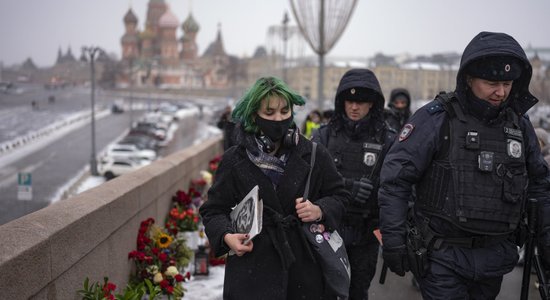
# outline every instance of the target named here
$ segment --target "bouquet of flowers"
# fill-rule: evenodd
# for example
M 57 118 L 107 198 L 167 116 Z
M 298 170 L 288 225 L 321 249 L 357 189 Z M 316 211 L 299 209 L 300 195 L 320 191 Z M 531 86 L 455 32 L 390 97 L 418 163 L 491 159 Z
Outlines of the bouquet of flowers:
M 174 235 L 175 235 L 179 232 L 190 231 L 196 231 L 198 230 L 200 218 L 199 219 L 198 208 L 202 203 L 201 193 L 194 188 L 192 186 L 187 193 L 183 191 L 178 191 L 172 199 L 173 201 L 173 206 L 168 215 L 165 226 L 168 231 Z
M 115 295 L 113 295 L 116 288 L 116 285 L 108 281 L 108 277 L 104 277 L 104 281 L 102 285 L 101 283 L 95 282 L 91 285 L 89 285 L 89 279 L 87 278 L 85 279 L 83 289 L 78 291 L 78 294 L 81 295 L 83 300 L 99 300 L 103 299 L 110 300 L 115 300 Z
M 82 296 L 82 300 L 141 300 L 145 294 L 148 294 L 148 300 L 154 300 L 158 298 L 161 292 L 161 287 L 152 284 L 149 280 L 145 279 L 145 282 L 142 282 L 136 285 L 129 285 L 123 290 L 122 294 L 114 294 L 117 285 L 109 281 L 108 277 L 104 277 L 104 281 L 103 284 L 96 282 L 89 284 L 89 278 L 86 278 L 84 282 L 83 289 L 78 291 L 78 295 Z
M 175 240 L 173 236 L 154 224 L 154 219 L 150 218 L 141 223 L 137 239 L 137 250 L 133 250 L 128 254 L 128 258 L 134 260 L 136 268 L 136 272 L 131 280 L 132 282 L 137 283 L 141 282 L 147 279 L 151 281 L 156 285 L 160 286 L 163 294 L 168 295 L 177 299 L 181 299 L 184 294 L 184 289 L 180 283 L 191 277 L 189 273 L 183 275 L 179 273 L 178 269 L 181 269 L 188 264 L 192 254 L 191 250 L 187 247 L 183 241 Z

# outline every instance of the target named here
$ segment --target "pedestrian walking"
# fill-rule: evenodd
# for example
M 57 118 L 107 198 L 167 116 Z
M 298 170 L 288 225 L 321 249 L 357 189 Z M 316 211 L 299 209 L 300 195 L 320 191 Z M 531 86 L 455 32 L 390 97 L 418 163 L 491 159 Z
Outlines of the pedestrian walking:
M 388 106 L 388 108 L 384 110 L 384 118 L 387 126 L 395 130 L 396 131 L 400 131 L 411 114 L 411 108 L 410 110 L 411 101 L 410 94 L 408 90 L 403 88 L 396 88 L 391 91 Z
M 539 203 L 540 215 L 539 237 L 541 242 L 539 250 L 548 255 L 550 248 L 550 168 L 543 158 L 533 127 L 525 114 L 538 100 L 528 91 L 532 68 L 522 48 L 513 37 L 503 33 L 480 32 L 466 47 L 463 53 L 454 92 L 439 94 L 436 99 L 418 110 L 403 127 L 395 143 L 387 154 L 381 174 L 381 185 L 379 193 L 380 217 L 384 260 L 391 270 L 402 277 L 410 269 L 417 279 L 424 299 L 495 299 L 500 291 L 503 275 L 512 271 L 518 260 L 518 245 L 524 244 L 520 232 L 526 198 L 536 198 Z M 412 218 L 408 218 L 408 203 L 414 200 Z M 414 186 L 416 190 L 416 199 L 410 199 Z M 545 263 L 549 263 L 549 256 L 545 255 Z
M 217 257 L 232 251 L 237 254 L 227 256 L 223 294 L 225 299 L 336 299 L 327 294 L 320 265 L 315 261 L 301 226 L 302 222 L 320 221 L 327 228 L 338 228 L 349 194 L 345 191 L 342 178 L 338 173 L 325 147 L 317 147 L 315 164 L 312 168 L 308 200 L 302 201 L 308 176 L 313 143 L 298 132 L 294 120 L 294 106 L 306 104 L 304 98 L 292 91 L 282 80 L 272 77 L 262 77 L 254 84 L 237 104 L 233 112 L 233 120 L 240 125 L 234 128 L 241 131 L 238 145 L 229 148 L 224 154 L 217 171 L 214 182 L 208 193 L 208 200 L 199 208 L 211 247 Z M 263 201 L 263 229 L 250 243 L 244 243 L 248 235 L 235 232 L 230 220 L 230 211 L 255 185 L 259 185 L 259 196 Z
M 374 276 L 379 252 L 379 244 L 373 232 L 378 226 L 378 210 L 377 196 L 380 172 L 385 155 L 395 137 L 395 132 L 388 128 L 383 120 L 384 99 L 379 83 L 374 73 L 367 69 L 352 69 L 344 74 L 340 81 L 334 101 L 335 112 L 328 124 L 321 127 L 314 135 L 313 140 L 327 147 L 339 173 L 344 177 L 346 189 L 351 193 L 350 203 L 346 208 L 343 225 L 341 230 L 350 262 L 351 274 L 350 299 L 368 299 L 368 291 L 371 281 Z

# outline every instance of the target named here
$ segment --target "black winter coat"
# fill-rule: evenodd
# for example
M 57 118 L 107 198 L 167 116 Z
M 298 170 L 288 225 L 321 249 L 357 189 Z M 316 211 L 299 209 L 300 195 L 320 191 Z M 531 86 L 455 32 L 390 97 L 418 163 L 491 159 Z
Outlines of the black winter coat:
M 269 207 L 282 216 L 296 216 L 294 200 L 303 196 L 305 183 L 309 172 L 312 143 L 301 135 L 298 144 L 292 148 L 278 190 L 274 189 L 271 181 L 248 157 L 242 140 L 240 145 L 232 147 L 225 152 L 216 174 L 215 180 L 208 193 L 208 199 L 199 209 L 213 251 L 217 257 L 226 253 L 230 250 L 223 240 L 224 234 L 233 232 L 229 215 L 232 209 L 255 185 L 259 185 L 259 195 L 264 205 L 264 216 L 262 232 L 253 239 L 253 250 L 240 257 L 233 255 L 227 257 L 224 285 L 224 299 L 318 299 L 323 297 L 324 286 L 321 271 L 318 264 L 314 262 L 308 244 L 299 237 L 302 233 L 300 223 L 285 230 L 275 225 L 271 213 L 265 207 Z M 323 146 L 319 146 L 311 178 L 309 200 L 321 207 L 325 226 L 338 229 L 349 194 L 345 191 L 342 177 L 338 174 L 328 152 Z M 277 238 L 285 234 L 296 259 L 287 269 L 284 265 L 290 255 L 280 250 L 284 247 Z

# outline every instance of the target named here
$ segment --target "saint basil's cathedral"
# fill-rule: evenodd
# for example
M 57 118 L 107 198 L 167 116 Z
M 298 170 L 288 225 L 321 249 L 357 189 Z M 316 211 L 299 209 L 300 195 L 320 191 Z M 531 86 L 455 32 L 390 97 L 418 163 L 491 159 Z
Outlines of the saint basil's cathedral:
M 184 23 L 180 23 L 178 19 L 164 0 L 149 0 L 144 28 L 141 32 L 138 28 L 138 19 L 130 7 L 124 18 L 125 32 L 121 39 L 122 53 L 121 67 L 116 79 L 116 86 L 121 87 L 132 86 L 136 87 L 183 88 L 212 89 L 229 87 L 229 70 L 231 61 L 235 59 L 225 53 L 220 27 L 219 26 L 216 40 L 211 43 L 202 56 L 198 56 L 198 48 L 196 40 L 200 27 L 190 12 Z M 182 28 L 183 36 L 178 38 L 178 28 Z

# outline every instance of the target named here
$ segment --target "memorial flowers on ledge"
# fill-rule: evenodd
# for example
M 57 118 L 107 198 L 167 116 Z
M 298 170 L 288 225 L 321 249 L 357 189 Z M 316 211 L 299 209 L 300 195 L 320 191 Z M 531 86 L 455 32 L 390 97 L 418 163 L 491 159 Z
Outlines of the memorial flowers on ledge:
M 135 285 L 128 285 L 121 294 L 113 295 L 117 286 L 109 281 L 108 277 L 104 277 L 104 283 L 100 285 L 97 281 L 89 285 L 89 278 L 86 278 L 84 282 L 83 289 L 78 291 L 79 296 L 82 296 L 81 300 L 139 300 L 143 299 L 144 295 L 148 294 L 148 300 L 155 300 L 161 294 L 161 288 L 152 284 L 149 280 L 145 279 L 145 281 Z
M 185 290 L 180 283 L 190 278 L 190 274 L 180 274 L 177 269 L 183 269 L 189 262 L 193 252 L 185 245 L 184 241 L 175 239 L 171 234 L 154 224 L 154 219 L 150 218 L 141 223 L 137 239 L 137 249 L 132 251 L 128 254 L 128 258 L 134 260 L 136 271 L 131 280 L 132 283 L 138 283 L 147 279 L 151 281 L 156 285 L 160 286 L 163 295 L 169 295 L 169 299 L 182 299 Z
M 173 205 L 167 217 L 165 227 L 171 234 L 175 235 L 179 232 L 194 231 L 198 231 L 199 222 L 200 220 L 197 207 L 200 206 L 202 200 L 201 193 L 191 187 L 187 193 L 181 190 L 176 193 L 176 195 L 172 197 Z

